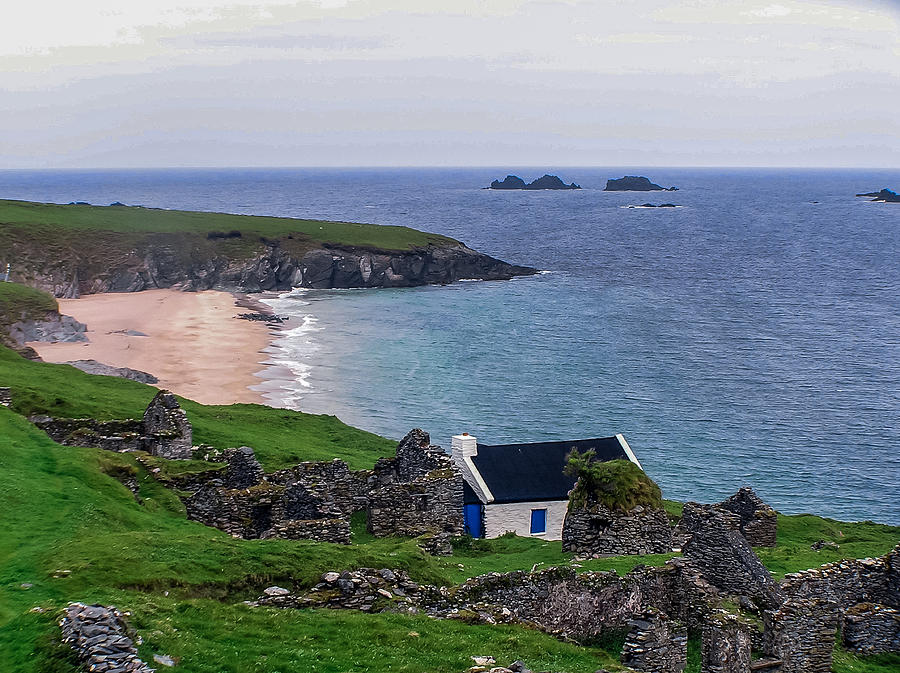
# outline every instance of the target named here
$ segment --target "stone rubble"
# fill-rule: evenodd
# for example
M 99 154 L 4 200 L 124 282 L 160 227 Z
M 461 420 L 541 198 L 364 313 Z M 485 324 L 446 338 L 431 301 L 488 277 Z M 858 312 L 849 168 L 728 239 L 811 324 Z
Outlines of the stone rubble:
M 62 634 L 62 641 L 73 649 L 80 660 L 91 673 L 153 673 L 155 669 L 151 668 L 138 657 L 134 641 L 128 634 L 128 630 L 122 614 L 116 608 L 99 605 L 87 605 L 80 603 L 72 603 L 64 609 L 63 616 L 59 624 Z

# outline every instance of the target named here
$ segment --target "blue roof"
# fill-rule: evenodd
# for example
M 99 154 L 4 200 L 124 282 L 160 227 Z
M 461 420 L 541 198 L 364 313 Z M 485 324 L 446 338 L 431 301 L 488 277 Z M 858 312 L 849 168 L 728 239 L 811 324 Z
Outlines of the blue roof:
M 503 503 L 550 500 L 565 500 L 575 483 L 575 479 L 562 473 L 566 463 L 566 455 L 574 448 L 580 451 L 595 450 L 596 460 L 630 459 L 616 436 L 596 439 L 520 444 L 494 445 L 478 445 L 478 452 L 471 460 L 494 497 L 494 502 Z M 467 503 L 479 501 L 470 488 L 465 494 Z

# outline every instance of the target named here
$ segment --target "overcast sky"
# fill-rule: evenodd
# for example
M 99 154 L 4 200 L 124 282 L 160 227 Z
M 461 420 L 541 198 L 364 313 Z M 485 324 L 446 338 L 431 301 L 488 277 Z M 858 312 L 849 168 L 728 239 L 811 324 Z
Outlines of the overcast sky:
M 417 0 L 30 0 L 5 6 L 0 27 L 0 167 L 283 166 L 420 165 L 563 166 L 567 165 L 900 166 L 900 2 L 857 0 L 620 0 Z

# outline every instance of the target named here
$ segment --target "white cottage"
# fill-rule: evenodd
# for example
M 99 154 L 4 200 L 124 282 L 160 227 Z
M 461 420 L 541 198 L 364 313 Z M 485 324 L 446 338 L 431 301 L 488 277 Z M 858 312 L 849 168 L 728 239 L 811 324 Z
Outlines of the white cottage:
M 598 461 L 625 459 L 640 464 L 622 434 L 613 437 L 585 440 L 499 445 L 479 445 L 475 436 L 464 433 L 452 437 L 451 452 L 464 477 L 464 519 L 466 530 L 473 537 L 494 538 L 511 531 L 521 536 L 534 536 L 550 540 L 561 540 L 569 493 L 576 480 L 563 473 L 567 455 L 573 448 L 582 451 L 593 450 Z

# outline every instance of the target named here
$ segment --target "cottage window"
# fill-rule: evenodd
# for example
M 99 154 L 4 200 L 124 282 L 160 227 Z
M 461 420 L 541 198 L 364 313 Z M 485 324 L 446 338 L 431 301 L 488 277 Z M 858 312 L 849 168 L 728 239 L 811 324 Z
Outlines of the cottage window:
M 531 525 L 530 530 L 531 534 L 541 534 L 546 532 L 546 509 L 531 509 Z

